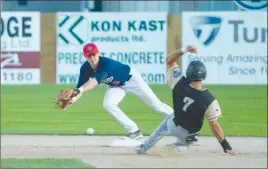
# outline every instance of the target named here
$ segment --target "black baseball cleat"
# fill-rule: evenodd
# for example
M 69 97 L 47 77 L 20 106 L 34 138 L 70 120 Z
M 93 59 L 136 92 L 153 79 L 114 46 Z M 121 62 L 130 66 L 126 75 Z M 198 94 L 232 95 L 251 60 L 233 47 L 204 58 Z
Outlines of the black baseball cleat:
M 122 138 L 125 139 L 133 139 L 137 140 L 138 139 L 143 138 L 143 135 L 141 131 L 139 130 L 136 131 L 132 133 L 130 133 L 124 137 Z
M 136 148 L 136 153 L 139 154 L 147 154 L 147 148 L 143 145 L 145 144 L 140 144 L 142 145 L 136 146 L 135 150 Z

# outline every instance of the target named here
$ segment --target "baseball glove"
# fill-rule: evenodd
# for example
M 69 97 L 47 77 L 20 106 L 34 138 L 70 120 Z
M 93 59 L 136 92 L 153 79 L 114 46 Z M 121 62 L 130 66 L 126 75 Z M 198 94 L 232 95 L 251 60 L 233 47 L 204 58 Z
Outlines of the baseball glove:
M 77 93 L 74 89 L 68 88 L 69 89 L 61 90 L 61 91 L 58 95 L 57 97 L 56 106 L 57 107 L 63 110 L 65 110 L 70 106 L 72 105 L 72 98 L 76 96 L 77 94 Z

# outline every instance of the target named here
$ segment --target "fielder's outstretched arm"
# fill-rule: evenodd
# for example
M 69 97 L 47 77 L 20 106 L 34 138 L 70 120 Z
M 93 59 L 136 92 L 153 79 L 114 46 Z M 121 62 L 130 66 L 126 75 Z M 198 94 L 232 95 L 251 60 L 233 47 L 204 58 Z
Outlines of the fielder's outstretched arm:
M 98 82 L 96 79 L 97 78 L 93 78 L 91 79 L 81 86 L 80 87 L 75 89 L 76 94 L 77 95 L 72 98 L 72 103 L 75 103 L 82 95 L 82 93 L 87 91 L 91 90 L 97 86 L 98 86 L 99 83 Z
M 79 93 L 83 93 L 84 92 L 89 91 L 98 86 L 99 84 L 96 78 L 93 78 L 91 79 L 85 83 L 85 84 L 78 88 L 79 92 Z
M 99 72 L 97 73 L 88 81 L 83 85 L 77 89 L 80 91 L 78 92 L 81 93 L 91 90 L 99 85 L 102 81 L 103 80 L 108 76 L 108 73 L 104 72 Z
M 91 76 L 89 75 L 87 75 L 82 67 L 81 66 L 79 79 L 75 90 L 76 95 L 72 98 L 72 103 L 76 102 L 82 95 L 83 92 L 89 91 L 93 89 L 99 85 L 102 81 L 103 80 L 108 76 L 108 73 L 106 72 L 99 72 L 92 76 L 90 80 L 87 79 Z

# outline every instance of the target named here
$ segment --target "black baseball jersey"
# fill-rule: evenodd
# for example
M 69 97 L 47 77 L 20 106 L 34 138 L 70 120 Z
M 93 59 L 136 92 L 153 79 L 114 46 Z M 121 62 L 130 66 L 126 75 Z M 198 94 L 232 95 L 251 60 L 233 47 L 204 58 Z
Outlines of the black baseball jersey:
M 204 119 L 205 113 L 209 106 L 215 99 L 214 97 L 207 89 L 201 90 L 196 89 L 191 86 L 188 81 L 185 77 L 182 77 L 176 84 L 173 89 L 172 91 L 173 97 L 173 102 L 174 114 L 175 118 L 173 120 L 176 125 L 179 125 L 185 129 L 190 133 L 194 133 L 199 132 L 202 127 Z

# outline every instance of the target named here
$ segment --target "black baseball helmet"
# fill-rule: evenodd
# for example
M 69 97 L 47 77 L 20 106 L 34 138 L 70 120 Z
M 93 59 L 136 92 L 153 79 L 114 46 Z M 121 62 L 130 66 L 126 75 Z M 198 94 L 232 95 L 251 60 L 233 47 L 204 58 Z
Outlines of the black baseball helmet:
M 205 80 L 206 78 L 206 73 L 207 75 L 205 65 L 200 61 L 196 61 L 198 60 L 190 62 L 187 68 L 186 73 L 186 78 L 190 81 L 198 81 Z

